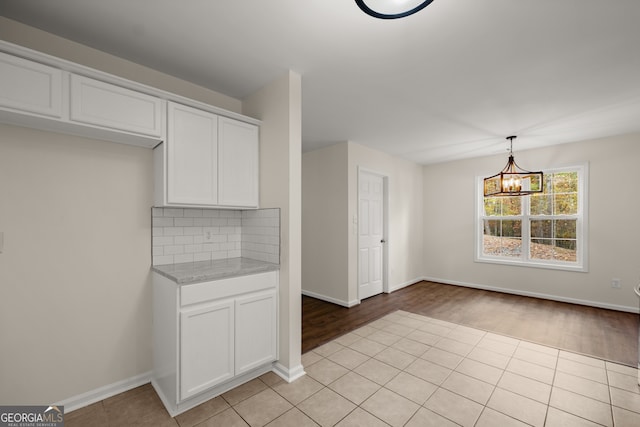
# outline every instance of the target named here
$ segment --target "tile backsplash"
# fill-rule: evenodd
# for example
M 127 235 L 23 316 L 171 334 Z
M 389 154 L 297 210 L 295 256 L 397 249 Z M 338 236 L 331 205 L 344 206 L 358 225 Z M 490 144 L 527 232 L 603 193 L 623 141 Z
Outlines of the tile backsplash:
M 153 265 L 160 265 L 241 257 L 250 258 L 279 264 L 280 244 L 280 209 L 239 210 L 180 208 L 152 208 L 152 251 Z
M 241 222 L 241 256 L 244 257 L 279 264 L 280 262 L 280 209 L 259 209 L 242 211 Z

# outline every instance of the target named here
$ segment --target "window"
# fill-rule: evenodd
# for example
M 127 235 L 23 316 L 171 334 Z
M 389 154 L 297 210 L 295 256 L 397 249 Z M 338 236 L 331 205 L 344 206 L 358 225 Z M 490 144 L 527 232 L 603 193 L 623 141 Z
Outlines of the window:
M 543 192 L 521 197 L 483 197 L 482 178 L 478 179 L 478 209 L 476 261 L 490 262 L 579 271 L 587 271 L 586 245 L 586 201 L 587 165 L 544 171 Z

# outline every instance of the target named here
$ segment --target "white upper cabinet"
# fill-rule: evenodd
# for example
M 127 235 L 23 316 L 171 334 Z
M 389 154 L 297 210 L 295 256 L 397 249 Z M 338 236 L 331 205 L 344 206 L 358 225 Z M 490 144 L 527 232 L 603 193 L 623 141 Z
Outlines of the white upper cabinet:
M 218 177 L 217 173 L 218 139 L 218 116 L 201 110 L 170 102 L 168 106 L 168 128 L 166 146 L 166 158 L 167 204 L 207 206 L 218 204 Z M 156 164 L 156 167 L 163 167 Z
M 252 207 L 258 207 L 259 192 L 258 188 L 259 136 L 257 126 L 220 116 L 219 121 L 218 160 L 219 170 L 219 204 L 229 206 Z
M 123 87 L 71 73 L 67 71 L 0 51 L 0 122 L 128 144 L 152 148 L 164 140 L 165 128 L 165 101 L 160 98 L 126 88 L 127 82 L 123 80 Z
M 0 108 L 9 110 L 46 116 L 54 118 L 61 118 L 63 114 L 63 71 L 55 68 L 0 52 L 0 101 Z
M 217 207 L 246 208 L 257 208 L 259 199 L 258 186 L 259 172 L 258 174 L 259 139 L 258 126 L 224 117 L 205 111 L 175 103 L 169 102 L 167 107 L 168 113 L 166 142 L 154 150 L 155 164 L 156 206 Z
M 98 126 L 121 131 L 151 136 L 160 139 L 163 134 L 163 101 L 159 98 L 118 86 L 82 76 L 71 74 L 71 89 L 70 120 L 80 123 Z
M 259 203 L 259 121 L 248 117 L 79 65 L 0 40 L 0 122 L 150 148 L 154 148 L 155 176 L 155 206 L 247 208 L 257 208 Z

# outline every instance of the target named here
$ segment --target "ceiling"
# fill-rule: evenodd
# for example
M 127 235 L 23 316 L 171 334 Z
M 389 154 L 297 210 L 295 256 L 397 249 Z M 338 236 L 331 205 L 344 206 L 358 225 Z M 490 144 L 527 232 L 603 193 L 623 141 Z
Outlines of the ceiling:
M 204 86 L 241 100 L 291 69 L 302 76 L 303 151 L 308 151 L 338 142 L 351 141 L 425 164 L 506 152 L 508 135 L 518 135 L 513 151 L 640 131 L 640 0 L 437 0 L 417 14 L 398 20 L 379 20 L 364 14 L 352 0 L 0 0 L 0 15 Z

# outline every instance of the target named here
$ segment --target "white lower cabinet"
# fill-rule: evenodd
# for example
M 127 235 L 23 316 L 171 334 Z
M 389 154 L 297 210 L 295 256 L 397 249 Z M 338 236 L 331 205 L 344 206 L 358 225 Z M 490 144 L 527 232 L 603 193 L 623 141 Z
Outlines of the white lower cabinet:
M 154 366 L 152 383 L 170 414 L 174 416 L 226 391 L 271 370 L 277 358 L 277 301 L 278 273 L 273 271 L 239 277 L 179 286 L 173 281 L 157 273 L 153 273 L 153 314 Z
M 235 304 L 235 322 L 236 340 L 235 344 L 236 352 L 234 360 L 236 374 L 242 374 L 262 365 L 277 359 L 276 354 L 276 293 L 274 289 L 255 295 L 250 295 L 236 299 Z
M 180 398 L 185 399 L 193 396 L 231 378 L 235 375 L 234 368 L 234 300 L 229 300 L 212 304 L 202 308 L 181 311 L 180 318 Z

